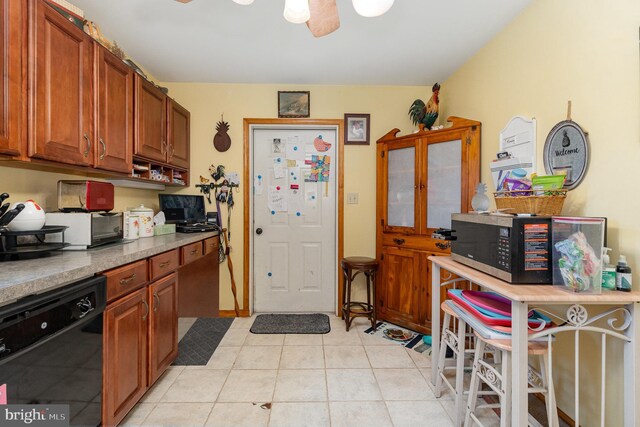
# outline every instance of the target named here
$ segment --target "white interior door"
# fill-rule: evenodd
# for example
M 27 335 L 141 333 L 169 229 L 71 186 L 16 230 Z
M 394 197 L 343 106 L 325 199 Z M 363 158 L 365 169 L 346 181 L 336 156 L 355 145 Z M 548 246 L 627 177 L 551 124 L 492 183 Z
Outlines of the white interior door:
M 254 189 L 252 203 L 252 269 L 254 293 L 254 312 L 335 312 L 337 275 L 336 218 L 337 128 L 317 126 L 255 125 L 250 128 L 252 149 L 252 169 Z M 316 174 L 322 162 L 329 165 L 329 182 L 310 182 L 317 177 L 321 180 L 322 173 Z

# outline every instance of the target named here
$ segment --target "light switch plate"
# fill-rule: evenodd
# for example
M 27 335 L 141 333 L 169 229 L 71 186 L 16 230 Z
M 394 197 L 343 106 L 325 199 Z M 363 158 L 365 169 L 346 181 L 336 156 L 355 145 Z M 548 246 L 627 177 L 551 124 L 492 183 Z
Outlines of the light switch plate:
M 347 200 L 348 204 L 358 204 L 358 193 L 348 193 L 348 197 Z

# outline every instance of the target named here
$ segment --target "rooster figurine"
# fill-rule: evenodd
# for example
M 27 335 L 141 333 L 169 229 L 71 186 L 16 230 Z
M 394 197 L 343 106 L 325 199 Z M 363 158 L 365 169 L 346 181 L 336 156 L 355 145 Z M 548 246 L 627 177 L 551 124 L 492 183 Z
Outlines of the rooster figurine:
M 424 124 L 426 130 L 430 130 L 438 117 L 439 107 L 439 94 L 440 86 L 437 82 L 432 88 L 433 94 L 425 106 L 424 102 L 420 99 L 414 101 L 409 110 L 409 115 L 414 125 L 418 125 L 420 123 Z

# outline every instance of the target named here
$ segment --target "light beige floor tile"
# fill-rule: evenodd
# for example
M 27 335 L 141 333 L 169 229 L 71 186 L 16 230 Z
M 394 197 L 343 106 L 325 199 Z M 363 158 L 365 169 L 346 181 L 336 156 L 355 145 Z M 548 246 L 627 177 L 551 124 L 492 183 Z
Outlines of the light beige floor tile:
M 418 368 L 431 368 L 431 356 L 426 353 L 428 352 L 421 353 L 409 348 L 405 348 L 407 353 L 414 362 Z
M 331 423 L 331 427 L 351 427 L 356 426 L 379 427 L 393 427 L 392 423 L 384 402 L 381 401 L 377 402 L 366 401 L 366 402 L 330 402 Z M 418 424 L 421 425 L 429 425 L 427 424 Z
M 432 400 L 436 398 L 418 369 L 374 369 L 374 373 L 381 391 L 384 400 Z
M 184 366 L 170 366 L 149 390 L 144 395 L 141 400 L 143 402 L 159 402 L 162 397 L 169 388 L 184 369 Z
M 282 403 L 278 402 L 273 404 L 269 425 L 269 427 L 326 427 L 330 425 L 329 411 L 327 402 L 317 403 Z
M 325 367 L 324 360 L 324 353 L 323 346 L 301 346 L 297 347 L 293 346 L 284 346 L 282 349 L 282 353 L 279 368 L 282 369 L 322 369 Z
M 370 362 L 373 368 L 416 368 L 416 367 L 412 359 L 408 356 L 404 347 L 402 346 L 367 346 L 365 349 Z
M 219 344 L 219 346 L 235 346 L 235 347 L 243 345 L 246 338 L 249 333 L 249 329 L 228 329 L 223 338 Z
M 453 427 L 453 422 L 438 401 L 388 401 L 386 404 L 391 417 L 394 427 L 413 427 L 427 425 L 430 427 Z
M 228 375 L 229 370 L 200 369 L 187 370 L 185 368 L 163 396 L 160 402 L 215 402 L 216 399 Z
M 329 333 L 323 335 L 323 345 L 362 345 L 362 341 L 360 339 L 359 332 L 355 329 L 351 329 L 348 333 L 342 328 L 337 329 L 333 328 Z
M 284 343 L 285 346 L 300 346 L 321 345 L 323 344 L 322 337 L 325 334 L 288 334 L 285 336 Z
M 253 324 L 255 320 L 255 316 L 251 316 L 253 317 L 236 317 L 230 327 L 230 329 L 250 329 Z
M 370 369 L 330 369 L 326 370 L 329 401 L 365 401 L 382 400 L 382 396 L 372 370 Z
M 125 418 L 119 425 L 123 427 L 131 427 L 140 426 L 156 405 L 155 403 L 138 403 L 129 413 Z
M 244 345 L 247 346 L 281 346 L 283 345 L 285 334 L 257 334 L 249 333 L 246 338 Z
M 262 408 L 260 404 L 246 403 L 216 403 L 205 425 L 208 427 L 267 427 L 269 418 L 270 410 Z
M 214 403 L 159 403 L 151 412 L 142 425 L 147 426 L 203 426 L 209 415 Z
M 260 403 L 271 402 L 275 386 L 277 370 L 232 370 L 229 375 L 226 382 L 221 391 L 218 398 L 218 402 L 255 402 Z
M 370 368 L 371 366 L 364 349 L 362 346 L 324 346 L 324 353 L 326 368 L 344 369 L 353 368 Z
M 276 382 L 274 397 L 274 402 L 289 402 L 304 401 L 308 402 L 317 401 L 327 401 L 327 392 L 325 376 L 325 370 L 280 370 Z
M 476 415 L 480 420 L 485 427 L 497 427 L 501 424 L 498 416 L 491 408 L 485 408 L 476 410 Z M 438 399 L 444 409 L 451 419 L 455 419 L 455 404 L 454 400 L 444 400 Z M 466 401 L 463 405 L 463 408 L 466 408 Z
M 218 347 L 208 362 L 206 366 L 207 368 L 216 369 L 231 369 L 240 351 L 241 347 Z
M 234 369 L 277 369 L 279 365 L 283 346 L 244 346 L 241 349 L 234 363 Z

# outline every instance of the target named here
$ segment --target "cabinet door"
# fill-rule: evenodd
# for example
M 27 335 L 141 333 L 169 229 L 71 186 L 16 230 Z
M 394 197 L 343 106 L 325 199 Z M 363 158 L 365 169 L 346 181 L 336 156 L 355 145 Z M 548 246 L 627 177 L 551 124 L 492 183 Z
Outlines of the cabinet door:
M 96 43 L 94 44 L 96 75 L 96 135 L 94 139 L 97 143 L 95 159 L 95 167 L 118 172 L 131 173 L 132 163 L 133 137 L 133 72 L 127 65 L 100 45 Z
M 168 110 L 168 162 L 173 165 L 189 169 L 190 130 L 190 112 L 174 101 L 169 99 Z
M 102 425 L 113 426 L 120 422 L 147 390 L 147 319 L 149 315 L 149 306 L 147 302 L 147 289 L 143 288 L 109 305 L 104 314 L 104 348 L 103 410 Z
M 420 279 L 420 253 L 412 250 L 389 247 L 382 247 L 382 273 L 378 283 L 377 294 L 378 306 L 383 314 L 382 318 L 391 321 L 399 321 L 413 323 L 418 323 L 421 287 Z
M 383 231 L 388 232 L 401 232 L 411 234 L 415 233 L 419 226 L 419 170 L 418 139 L 413 139 L 386 145 L 381 153 L 381 167 L 379 171 L 382 175 L 381 185 L 382 209 Z
M 148 159 L 162 162 L 166 162 L 167 158 L 166 115 L 166 95 L 152 84 L 137 74 L 135 76 L 135 136 L 134 154 Z
M 176 272 L 172 274 L 154 283 L 149 286 L 149 299 L 151 306 L 149 329 L 149 375 L 148 383 L 150 387 L 178 355 L 178 286 Z
M 21 59 L 22 45 L 22 2 L 13 0 L 0 0 L 0 69 L 4 70 L 4 77 L 0 83 L 0 154 L 16 156 L 21 154 L 21 137 L 20 116 L 22 109 L 21 101 L 22 63 Z
M 32 157 L 85 166 L 91 165 L 93 161 L 92 130 L 92 43 L 90 37 L 41 0 L 30 0 L 29 5 L 29 53 L 29 115 L 30 119 L 29 154 Z

